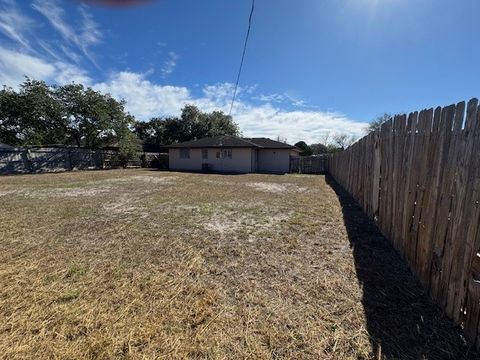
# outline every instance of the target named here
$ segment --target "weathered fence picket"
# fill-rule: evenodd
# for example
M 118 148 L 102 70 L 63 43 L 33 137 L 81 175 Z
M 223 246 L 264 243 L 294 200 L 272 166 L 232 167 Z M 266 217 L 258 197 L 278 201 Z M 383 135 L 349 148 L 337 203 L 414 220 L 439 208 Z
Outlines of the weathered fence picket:
M 380 129 L 364 137 L 344 151 L 333 155 L 329 159 L 329 172 L 356 200 L 370 217 L 374 219 L 383 233 L 408 263 L 432 298 L 456 324 L 462 324 L 466 337 L 480 348 L 480 111 L 477 99 L 471 99 L 467 105 L 463 102 L 454 105 L 396 116 L 382 125 Z

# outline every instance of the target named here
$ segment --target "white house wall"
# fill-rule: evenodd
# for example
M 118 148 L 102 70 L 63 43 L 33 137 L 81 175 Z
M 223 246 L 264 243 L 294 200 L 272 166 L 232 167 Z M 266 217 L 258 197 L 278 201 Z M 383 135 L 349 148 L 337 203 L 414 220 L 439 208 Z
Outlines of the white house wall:
M 217 151 L 221 151 L 221 149 L 213 148 L 208 148 L 208 159 L 202 159 L 202 149 L 194 149 L 190 149 L 190 158 L 186 159 L 180 158 L 180 149 L 169 149 L 169 166 L 171 170 L 199 171 L 202 170 L 202 164 L 205 163 L 209 164 L 210 170 L 221 172 L 252 172 L 252 149 L 248 148 L 232 148 L 232 158 L 222 158 L 218 159 L 216 156 Z
M 169 149 L 169 168 L 172 170 L 198 171 L 202 170 L 201 149 L 190 149 L 190 158 L 180 158 L 180 149 Z
M 258 149 L 258 159 L 257 170 L 260 172 L 266 172 L 285 173 L 289 172 L 290 166 L 290 149 Z

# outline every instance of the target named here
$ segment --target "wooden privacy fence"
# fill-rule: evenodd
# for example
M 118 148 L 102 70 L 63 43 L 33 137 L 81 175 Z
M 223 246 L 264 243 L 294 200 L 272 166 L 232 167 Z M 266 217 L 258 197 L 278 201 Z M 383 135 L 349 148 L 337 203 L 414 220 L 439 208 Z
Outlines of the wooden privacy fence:
M 300 156 L 296 157 L 290 157 L 290 172 L 294 173 L 313 174 L 322 174 L 326 173 L 327 169 L 328 161 L 328 156 Z
M 464 102 L 442 108 L 430 109 L 405 115 L 399 115 L 382 125 L 381 129 L 363 138 L 344 151 L 329 158 L 329 172 L 359 203 L 367 214 L 376 221 L 380 229 L 406 260 L 432 298 L 456 324 L 461 324 L 468 339 L 480 347 L 480 172 L 480 111 L 477 99 L 471 99 L 466 107 Z

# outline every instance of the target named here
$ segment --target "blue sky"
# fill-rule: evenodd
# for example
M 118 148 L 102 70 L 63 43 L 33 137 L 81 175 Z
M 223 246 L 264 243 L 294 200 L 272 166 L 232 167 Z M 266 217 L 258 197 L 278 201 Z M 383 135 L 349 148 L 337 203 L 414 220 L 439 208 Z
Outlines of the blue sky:
M 327 134 L 344 133 L 360 136 L 365 123 L 384 112 L 397 113 L 465 100 L 478 95 L 479 89 L 476 72 L 480 51 L 478 45 L 480 2 L 476 0 L 257 0 L 249 46 L 240 85 L 239 100 L 234 109 L 233 116 L 247 136 L 282 136 L 292 142 L 303 139 L 309 142 L 321 141 Z M 185 103 L 194 103 L 207 111 L 219 109 L 228 112 L 250 9 L 250 0 L 152 0 L 138 6 L 111 7 L 73 0 L 0 0 L 0 83 L 15 87 L 25 75 L 55 83 L 81 82 L 126 100 L 128 110 L 139 119 L 146 120 L 153 116 L 176 115 Z

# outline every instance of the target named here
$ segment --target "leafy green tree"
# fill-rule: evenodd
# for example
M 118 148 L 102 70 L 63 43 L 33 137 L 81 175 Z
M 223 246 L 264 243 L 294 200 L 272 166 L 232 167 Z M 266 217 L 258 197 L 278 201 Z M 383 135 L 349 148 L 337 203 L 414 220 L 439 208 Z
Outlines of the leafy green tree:
M 21 137 L 19 133 L 21 125 L 20 110 L 18 106 L 20 102 L 18 94 L 10 88 L 5 88 L 0 91 L 0 141 L 17 147 L 22 141 Z
M 129 159 L 133 159 L 141 149 L 140 141 L 136 135 L 132 132 L 126 128 L 122 132 L 118 134 L 118 146 L 120 159 L 122 166 L 126 167 Z
M 165 144 L 166 132 L 166 120 L 159 118 L 153 118 L 147 122 L 138 121 L 134 123 L 134 131 L 138 138 L 146 144 L 158 146 Z
M 24 144 L 29 145 L 57 144 L 61 143 L 65 135 L 65 122 L 61 115 L 61 106 L 55 99 L 53 90 L 44 82 L 27 78 L 24 83 L 20 86 L 20 105 L 22 124 L 22 128 L 24 132 Z
M 66 124 L 62 117 L 61 106 L 55 98 L 53 90 L 42 81 L 32 80 L 28 78 L 21 85 L 18 93 L 10 88 L 4 88 L 0 93 L 0 139 L 5 142 L 16 146 L 29 145 L 57 144 L 62 143 L 65 136 Z
M 240 132 L 238 125 L 234 122 L 231 116 L 227 115 L 220 111 L 215 111 L 209 114 L 206 114 L 207 131 L 206 136 L 210 137 L 226 135 L 239 136 Z
M 112 145 L 119 140 L 117 135 L 133 124 L 133 118 L 125 112 L 123 101 L 118 101 L 114 99 L 109 95 L 105 95 L 90 88 L 86 88 L 80 84 L 70 84 L 58 88 L 56 94 L 62 105 L 64 116 L 68 120 L 66 138 L 68 143 L 93 149 L 108 145 Z
M 294 145 L 302 150 L 302 151 L 300 154 L 300 156 L 309 156 L 313 154 L 313 152 L 311 148 L 303 141 L 300 141 L 298 142 Z
M 27 78 L 20 86 L 18 92 L 8 87 L 0 91 L 0 141 L 16 146 L 35 145 L 49 145 L 54 144 L 73 145 L 96 149 L 107 146 L 117 146 L 133 140 L 131 128 L 135 121 L 133 117 L 124 110 L 125 103 L 80 84 L 73 84 L 57 87 L 50 87 L 44 82 Z
M 157 146 L 209 137 L 227 135 L 238 136 L 240 132 L 237 124 L 233 121 L 232 117 L 227 115 L 220 111 L 216 111 L 209 113 L 205 113 L 201 111 L 194 105 L 186 105 L 182 110 L 182 115 L 178 118 L 153 118 L 147 122 L 137 122 L 134 127 L 134 131 L 143 143 Z

